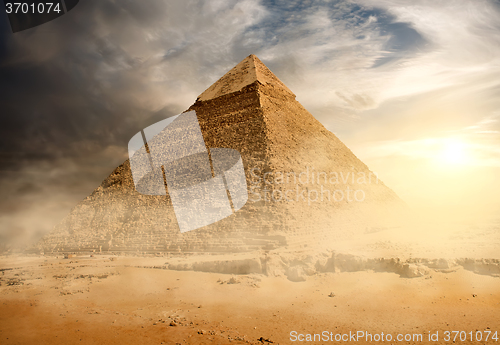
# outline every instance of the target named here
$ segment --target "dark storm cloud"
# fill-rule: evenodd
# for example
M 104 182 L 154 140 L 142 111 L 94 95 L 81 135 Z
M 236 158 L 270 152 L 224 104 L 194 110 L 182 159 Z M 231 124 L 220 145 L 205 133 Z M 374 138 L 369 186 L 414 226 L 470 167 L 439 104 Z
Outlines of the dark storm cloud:
M 128 140 L 139 130 L 153 123 L 187 109 L 200 93 L 224 70 L 246 55 L 231 49 L 232 42 L 246 27 L 259 20 L 262 10 L 255 1 L 168 1 L 122 1 L 84 0 L 70 13 L 44 25 L 15 34 L 11 33 L 5 16 L 0 16 L 0 186 L 2 196 L 0 203 L 0 242 L 16 238 L 24 241 L 44 233 L 57 223 L 78 200 L 89 194 L 114 168 L 125 160 Z
M 123 144 L 129 134 L 133 132 L 129 127 L 139 115 L 143 115 L 144 111 L 122 101 L 119 92 L 132 93 L 137 86 L 126 83 L 126 77 L 117 76 L 114 80 L 104 82 L 98 79 L 100 70 L 105 65 L 119 65 L 125 69 L 133 67 L 135 61 L 117 47 L 105 40 L 98 31 L 94 30 L 94 21 L 84 19 L 95 11 L 87 1 L 84 6 L 79 7 L 74 16 L 68 15 L 44 26 L 25 32 L 10 35 L 6 43 L 8 56 L 0 63 L 0 103 L 2 110 L 0 130 L 2 152 L 21 151 L 33 158 L 38 157 L 42 159 L 71 155 L 81 156 L 89 153 L 85 145 L 76 145 L 76 143 L 99 141 L 105 147 L 112 144 Z M 101 3 L 103 20 L 111 22 L 118 9 L 111 10 Z
M 177 82 L 177 86 L 190 85 L 190 92 L 200 92 L 209 85 L 198 85 L 202 69 L 210 70 L 213 65 L 222 62 L 225 67 L 233 63 L 233 51 L 226 55 L 227 63 L 219 52 L 231 37 L 217 30 L 217 16 L 232 16 L 233 21 L 238 19 L 232 11 L 238 3 L 216 4 L 219 8 L 212 9 L 203 1 L 177 2 L 150 1 L 146 3 L 130 1 L 84 1 L 69 14 L 40 27 L 13 35 L 6 35 L 6 57 L 0 62 L 0 80 L 2 113 L 0 130 L 2 152 L 18 149 L 44 156 L 75 155 L 79 156 L 87 153 L 85 147 L 75 147 L 75 143 L 86 141 L 97 142 L 104 147 L 111 145 L 124 145 L 146 118 L 152 116 L 161 108 L 178 112 L 189 106 L 188 102 L 174 106 L 176 95 L 171 92 L 184 93 L 179 89 L 175 90 L 168 82 Z M 162 102 L 148 99 L 160 96 L 162 85 L 168 101 Z M 251 13 L 241 11 L 242 23 L 252 17 Z M 208 50 L 211 40 L 216 45 Z M 164 60 L 170 60 L 167 66 Z

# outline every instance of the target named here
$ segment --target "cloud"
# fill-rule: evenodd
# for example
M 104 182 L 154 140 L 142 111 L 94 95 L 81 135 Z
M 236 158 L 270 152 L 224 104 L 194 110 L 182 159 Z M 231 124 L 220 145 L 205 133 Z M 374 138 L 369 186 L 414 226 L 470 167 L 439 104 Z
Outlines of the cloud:
M 349 138 L 355 130 L 345 124 L 366 120 L 372 110 L 378 110 L 384 107 L 385 113 L 377 112 L 376 117 L 384 123 L 391 122 L 397 116 L 406 120 L 410 115 L 406 112 L 391 110 L 386 103 L 409 102 L 418 97 L 422 113 L 408 120 L 418 122 L 419 117 L 435 111 L 431 107 L 443 108 L 442 104 L 458 101 L 469 107 L 490 103 L 490 109 L 480 111 L 469 118 L 471 122 L 477 121 L 479 116 L 485 116 L 497 106 L 498 96 L 481 94 L 493 91 L 498 84 L 500 70 L 498 65 L 500 32 L 497 20 L 499 13 L 499 5 L 491 1 L 482 1 L 480 5 L 464 1 L 449 2 L 417 1 L 410 4 L 399 1 L 356 1 L 348 2 L 332 1 L 294 2 L 269 1 L 262 3 L 268 7 L 273 19 L 259 24 L 258 28 L 245 35 L 264 42 L 259 55 L 285 82 L 297 95 L 299 100 L 331 130 Z M 427 110 L 422 109 L 425 103 L 430 106 Z
M 230 49 L 238 35 L 262 16 L 265 11 L 254 1 L 227 1 L 223 2 L 179 1 L 175 2 L 151 1 L 146 5 L 130 2 L 86 1 L 78 6 L 75 12 L 38 28 L 9 36 L 7 58 L 2 60 L 0 66 L 2 89 L 7 90 L 0 100 L 8 109 L 3 117 L 4 139 L 12 143 L 18 141 L 20 132 L 33 130 L 37 133 L 22 133 L 22 137 L 29 137 L 38 150 L 40 140 L 60 144 L 89 139 L 89 135 L 105 145 L 123 143 L 135 130 L 141 119 L 165 108 L 178 113 L 188 107 L 194 100 L 220 72 L 233 64 L 235 52 Z M 16 145 L 27 146 L 27 141 L 19 140 Z M 223 54 L 223 49 L 228 49 L 229 54 Z M 17 137 L 11 136 L 7 133 L 16 133 Z M 57 131 L 57 138 L 50 135 Z M 48 151 L 53 152 L 55 148 L 51 147 Z
M 81 2 L 71 13 L 45 25 L 12 35 L 4 17 L 0 19 L 1 36 L 0 45 L 0 108 L 0 179 L 3 201 L 0 207 L 0 241 L 16 238 L 26 239 L 49 231 L 69 208 L 88 194 L 118 165 L 126 159 L 126 143 L 138 130 L 165 117 L 179 113 L 189 107 L 199 94 L 236 62 L 252 52 L 233 48 L 239 36 L 248 28 L 262 19 L 267 11 L 256 1 L 150 1 L 146 4 L 137 2 L 89 1 Z
M 497 5 L 483 0 L 482 7 L 455 1 L 452 12 L 449 3 L 420 1 L 409 4 L 397 1 L 234 1 L 151 1 L 147 6 L 133 2 L 87 1 L 72 14 L 33 30 L 8 37 L 6 58 L 0 62 L 0 75 L 7 91 L 0 100 L 7 115 L 2 118 L 3 138 L 8 146 L 31 146 L 38 153 L 43 146 L 47 155 L 54 155 L 76 141 L 94 140 L 94 146 L 123 144 L 138 127 L 159 114 L 174 114 L 187 108 L 198 94 L 249 53 L 255 53 L 293 89 L 300 101 L 333 131 L 348 135 L 352 130 L 341 125 L 362 120 L 366 111 L 380 108 L 387 102 L 446 89 L 442 97 L 449 97 L 449 89 L 455 87 L 453 95 L 479 93 L 498 85 L 496 61 L 498 42 Z M 87 146 L 80 149 L 70 154 L 82 154 Z M 339 124 L 340 128 L 331 127 L 330 123 Z

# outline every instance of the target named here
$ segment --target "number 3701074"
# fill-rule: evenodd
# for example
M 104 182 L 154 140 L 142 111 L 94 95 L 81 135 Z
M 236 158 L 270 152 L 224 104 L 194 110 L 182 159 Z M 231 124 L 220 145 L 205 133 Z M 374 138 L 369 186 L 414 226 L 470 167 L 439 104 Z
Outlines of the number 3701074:
M 31 14 L 54 13 L 52 12 L 59 13 L 62 11 L 59 2 L 55 3 L 30 3 L 32 4 L 26 3 L 6 3 L 6 12 L 9 14 L 13 13 L 18 14 L 18 13 Z

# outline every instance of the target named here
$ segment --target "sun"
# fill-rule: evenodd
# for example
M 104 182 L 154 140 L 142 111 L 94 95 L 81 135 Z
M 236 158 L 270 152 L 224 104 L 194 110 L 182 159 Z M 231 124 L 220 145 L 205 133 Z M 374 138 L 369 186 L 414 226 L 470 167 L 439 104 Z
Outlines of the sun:
M 439 153 L 439 157 L 441 161 L 448 164 L 459 165 L 467 164 L 468 160 L 467 149 L 467 145 L 462 141 L 458 139 L 447 139 L 449 138 L 443 140 L 443 144 L 440 152 Z

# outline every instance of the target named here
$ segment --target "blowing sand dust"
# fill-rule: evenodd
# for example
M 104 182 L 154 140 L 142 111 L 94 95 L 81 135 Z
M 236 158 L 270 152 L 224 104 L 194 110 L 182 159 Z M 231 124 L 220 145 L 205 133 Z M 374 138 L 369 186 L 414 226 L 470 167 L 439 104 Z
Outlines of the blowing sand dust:
M 1 276 L 0 344 L 266 344 L 270 343 L 289 344 L 316 338 L 312 343 L 335 343 L 354 342 L 348 334 L 365 335 L 357 339 L 356 343 L 446 344 L 447 331 L 460 331 L 454 343 L 469 344 L 495 344 L 495 333 L 500 331 L 500 260 L 475 258 L 473 251 L 466 257 L 451 259 L 455 252 L 441 250 L 441 257 L 413 241 L 414 256 L 405 258 L 382 258 L 381 254 L 399 250 L 407 251 L 410 242 L 377 241 L 378 232 L 366 235 L 372 245 L 366 245 L 362 255 L 340 253 L 347 247 L 319 255 L 264 252 L 236 255 L 134 257 L 130 256 L 88 255 L 66 258 L 62 256 L 5 256 L 0 259 Z M 466 253 L 466 243 L 474 243 L 465 230 L 447 236 L 462 253 Z M 376 338 L 384 334 L 384 341 L 366 338 L 367 333 Z M 497 238 L 489 241 L 491 246 L 498 248 Z M 427 259 L 418 258 L 419 251 L 427 255 Z M 393 341 L 386 341 L 389 334 Z M 485 251 L 488 244 L 483 241 Z

